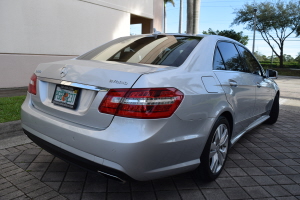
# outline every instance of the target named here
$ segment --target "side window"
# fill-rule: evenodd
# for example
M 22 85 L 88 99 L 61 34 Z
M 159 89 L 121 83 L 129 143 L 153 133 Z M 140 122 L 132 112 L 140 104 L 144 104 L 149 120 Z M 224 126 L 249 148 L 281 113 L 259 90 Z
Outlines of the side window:
M 248 66 L 248 70 L 247 72 L 259 75 L 262 75 L 261 68 L 259 64 L 252 54 L 246 49 L 244 47 L 237 45 L 237 47 L 239 51 L 242 58 L 247 65 Z
M 217 45 L 224 60 L 224 63 L 227 70 L 238 71 L 245 71 L 243 63 L 242 63 L 238 52 L 234 45 L 234 44 L 227 42 L 219 42 L 218 45 Z
M 214 57 L 213 69 L 216 70 L 224 70 L 226 69 L 222 58 L 220 53 L 218 47 L 216 47 Z

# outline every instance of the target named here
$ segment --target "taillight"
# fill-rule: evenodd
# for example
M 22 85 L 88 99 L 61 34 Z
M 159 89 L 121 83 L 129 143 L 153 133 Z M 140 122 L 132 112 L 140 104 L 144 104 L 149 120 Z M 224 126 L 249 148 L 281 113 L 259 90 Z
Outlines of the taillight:
M 118 116 L 134 118 L 146 118 L 150 119 L 157 118 L 164 118 L 169 117 L 173 114 L 180 104 L 183 99 L 184 95 L 182 92 L 175 88 L 143 88 L 141 89 L 112 89 L 107 93 L 99 107 L 100 112 L 114 115 Z
M 37 76 L 34 74 L 33 74 L 30 79 L 30 82 L 28 88 L 28 92 L 32 94 L 36 95 L 36 88 Z

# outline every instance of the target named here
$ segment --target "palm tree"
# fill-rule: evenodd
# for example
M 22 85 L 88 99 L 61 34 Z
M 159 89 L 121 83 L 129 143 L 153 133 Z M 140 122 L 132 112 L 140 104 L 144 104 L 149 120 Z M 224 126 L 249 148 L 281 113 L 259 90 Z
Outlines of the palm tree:
M 166 31 L 166 20 L 167 22 L 166 17 L 166 4 L 169 3 L 171 3 L 174 7 L 175 5 L 174 0 L 164 0 L 164 34 Z
M 193 5 L 193 0 L 187 0 L 187 28 L 186 33 L 188 34 L 192 34 L 193 32 L 193 10 L 194 12 Z
M 178 33 L 181 33 L 182 17 L 182 0 L 180 0 L 180 5 L 179 18 L 179 28 L 178 26 L 179 30 Z
M 197 34 L 198 32 L 199 17 L 200 13 L 200 0 L 187 0 L 187 33 L 190 34 Z

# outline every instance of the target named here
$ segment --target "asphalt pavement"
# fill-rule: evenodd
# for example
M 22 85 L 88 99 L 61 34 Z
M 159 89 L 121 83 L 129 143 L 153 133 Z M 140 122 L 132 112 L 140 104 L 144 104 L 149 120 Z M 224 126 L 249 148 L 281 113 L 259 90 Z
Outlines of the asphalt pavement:
M 174 200 L 181 199 L 300 199 L 300 77 L 280 77 L 276 81 L 279 85 L 281 90 L 280 113 L 277 123 L 273 125 L 261 125 L 246 134 L 229 150 L 228 159 L 221 175 L 216 181 L 205 183 L 194 177 L 192 173 L 187 173 L 156 180 L 144 182 L 131 181 L 124 184 L 91 173 L 67 163 L 51 155 L 33 143 L 22 133 L 19 121 L 0 124 L 0 200 L 12 199 L 104 199 L 108 200 L 117 199 L 145 200 L 150 199 Z M 14 93 L 7 90 L 7 95 Z M 0 95 L 4 92 L 0 90 Z

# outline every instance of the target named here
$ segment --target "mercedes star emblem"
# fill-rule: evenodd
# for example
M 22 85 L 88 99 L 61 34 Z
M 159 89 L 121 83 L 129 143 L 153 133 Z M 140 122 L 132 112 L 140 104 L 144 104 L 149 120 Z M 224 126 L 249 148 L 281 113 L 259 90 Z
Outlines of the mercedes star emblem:
M 61 70 L 60 74 L 61 78 L 65 77 L 68 72 L 66 67 L 63 67 Z

